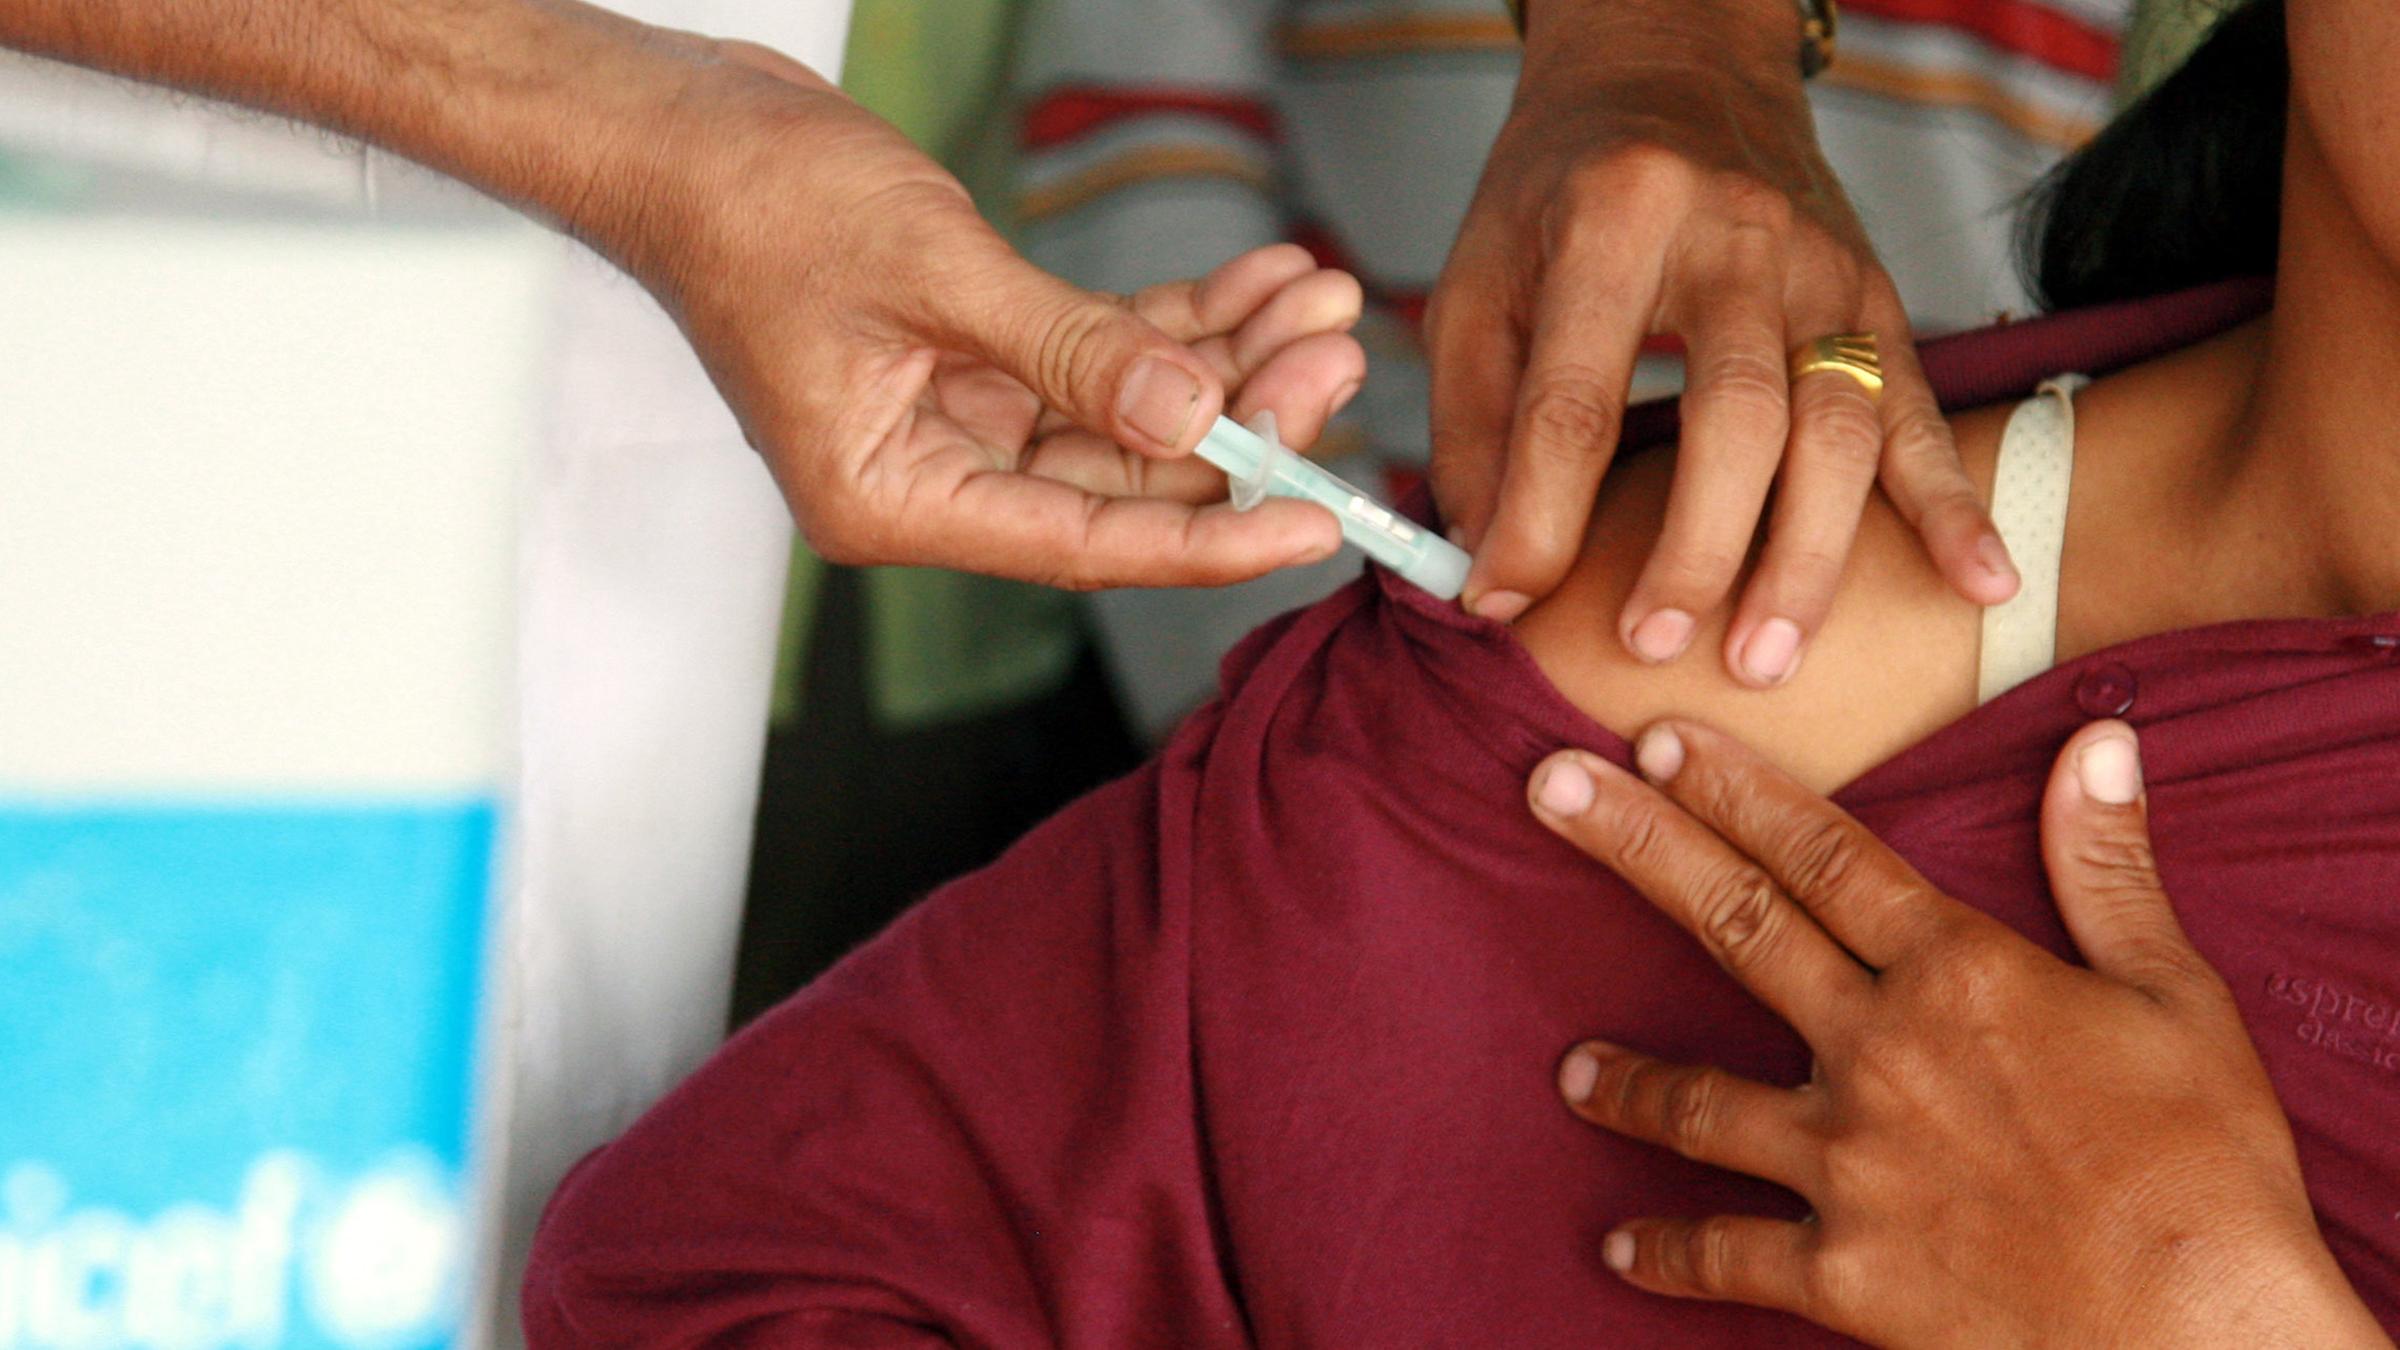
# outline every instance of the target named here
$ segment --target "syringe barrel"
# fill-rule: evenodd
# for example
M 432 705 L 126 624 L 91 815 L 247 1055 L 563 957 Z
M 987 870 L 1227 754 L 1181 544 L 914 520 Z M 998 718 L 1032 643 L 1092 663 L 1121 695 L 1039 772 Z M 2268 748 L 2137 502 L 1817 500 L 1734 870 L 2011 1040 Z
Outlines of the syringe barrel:
M 1463 552 L 1436 535 L 1366 496 L 1337 476 L 1321 471 L 1324 485 L 1333 491 L 1315 498 L 1334 511 L 1348 541 L 1406 579 L 1444 600 L 1455 599 L 1462 590 L 1469 559 Z
M 1237 490 L 1237 504 L 1259 492 L 1318 503 L 1336 516 L 1346 540 L 1412 583 L 1445 600 L 1455 599 L 1463 586 L 1469 560 L 1464 551 L 1390 510 L 1350 483 L 1283 447 L 1279 442 L 1221 417 L 1199 447 L 1200 456 L 1227 473 Z M 1262 419 L 1261 428 L 1271 433 L 1273 423 Z

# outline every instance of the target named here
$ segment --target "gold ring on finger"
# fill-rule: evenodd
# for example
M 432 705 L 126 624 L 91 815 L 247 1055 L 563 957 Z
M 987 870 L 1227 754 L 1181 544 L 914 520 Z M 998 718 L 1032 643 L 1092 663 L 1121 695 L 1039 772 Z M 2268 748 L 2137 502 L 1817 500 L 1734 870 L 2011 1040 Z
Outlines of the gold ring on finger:
M 1793 352 L 1790 361 L 1790 377 L 1796 383 L 1809 374 L 1828 371 L 1841 373 L 1857 381 L 1872 399 L 1879 399 L 1884 383 L 1876 336 L 1871 333 L 1844 333 L 1821 337 L 1803 345 Z

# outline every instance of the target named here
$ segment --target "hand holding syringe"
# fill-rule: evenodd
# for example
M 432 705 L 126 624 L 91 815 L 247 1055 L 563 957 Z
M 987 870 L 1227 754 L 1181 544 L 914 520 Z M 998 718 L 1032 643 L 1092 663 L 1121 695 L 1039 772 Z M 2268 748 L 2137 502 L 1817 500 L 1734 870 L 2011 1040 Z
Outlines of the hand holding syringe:
M 1228 475 L 1233 506 L 1246 511 L 1270 495 L 1312 502 L 1331 510 L 1338 520 L 1345 540 L 1411 583 L 1444 600 L 1454 600 L 1462 590 L 1470 556 L 1446 540 L 1396 514 L 1353 485 L 1281 445 L 1272 412 L 1260 412 L 1248 428 L 1220 416 L 1196 452 Z

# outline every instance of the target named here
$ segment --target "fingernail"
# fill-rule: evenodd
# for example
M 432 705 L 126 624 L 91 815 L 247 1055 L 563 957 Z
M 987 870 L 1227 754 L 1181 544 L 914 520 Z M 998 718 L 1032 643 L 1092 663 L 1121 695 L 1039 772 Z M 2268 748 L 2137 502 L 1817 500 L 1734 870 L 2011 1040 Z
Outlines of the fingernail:
M 1691 615 L 1678 609 L 1667 608 L 1655 611 L 1637 623 L 1630 633 L 1630 645 L 1635 655 L 1646 662 L 1657 664 L 1673 661 L 1687 648 L 1696 626 Z
M 1471 612 L 1481 617 L 1505 624 L 1512 622 L 1530 608 L 1531 600 L 1527 595 L 1507 590 L 1493 590 L 1485 592 L 1474 600 L 1469 607 Z
M 1622 1231 L 1609 1233 L 1605 1240 L 1602 1253 L 1604 1262 L 1613 1271 L 1621 1274 L 1631 1271 L 1636 1253 L 1636 1241 L 1632 1234 Z
M 1784 618 L 1773 618 L 1762 623 L 1752 632 L 1743 645 L 1740 659 L 1743 670 L 1751 679 L 1763 685 L 1779 685 L 1791 676 L 1796 667 L 1801 638 L 1797 625 Z
M 1581 1103 L 1589 1096 L 1598 1076 L 1599 1064 L 1597 1057 L 1584 1047 L 1578 1046 L 1566 1055 L 1559 1066 L 1557 1081 L 1562 1097 L 1570 1103 Z
M 1363 382 L 1359 380 L 1351 380 L 1335 392 L 1328 405 L 1328 418 L 1348 405 L 1360 390 Z
M 1121 389 L 1116 409 L 1123 422 L 1161 447 L 1171 449 L 1179 445 L 1199 405 L 1202 393 L 1200 385 L 1187 370 L 1161 357 L 1145 356 L 1136 363 Z
M 1685 750 L 1679 736 L 1670 728 L 1662 724 L 1652 726 L 1642 733 L 1636 745 L 1636 762 L 1643 775 L 1655 783 L 1664 783 L 1672 780 L 1684 764 Z
M 2142 775 L 2137 744 L 2132 733 L 2128 731 L 2112 732 L 2090 742 L 2078 752 L 2076 767 L 2080 786 L 2087 797 L 2103 805 L 2120 806 L 2133 802 L 2142 792 Z
M 1976 547 L 1976 559 L 1980 568 L 1991 577 L 2012 583 L 2021 580 L 2005 545 L 1998 535 L 1986 533 Z
M 1588 771 L 1570 758 L 1559 758 L 1549 764 L 1536 788 L 1535 800 L 1543 810 L 1555 816 L 1566 817 L 1580 814 L 1591 806 L 1596 797 L 1596 784 Z
M 1281 566 L 1286 567 L 1299 566 L 1320 562 L 1336 554 L 1341 546 L 1341 538 L 1337 535 L 1331 539 L 1318 539 L 1304 545 L 1293 553 Z

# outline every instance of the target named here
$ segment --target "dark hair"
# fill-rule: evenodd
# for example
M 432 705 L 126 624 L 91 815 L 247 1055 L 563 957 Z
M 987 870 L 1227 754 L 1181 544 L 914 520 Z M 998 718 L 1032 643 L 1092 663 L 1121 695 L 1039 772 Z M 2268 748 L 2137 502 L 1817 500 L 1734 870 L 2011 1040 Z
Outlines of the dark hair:
M 2150 296 L 2212 281 L 2271 274 L 2275 269 L 2289 72 L 2282 0 L 2237 0 L 2182 66 L 2110 122 L 2091 142 L 2052 171 L 2031 193 L 2021 227 L 2021 264 L 2028 287 L 2045 308 L 2058 309 Z

